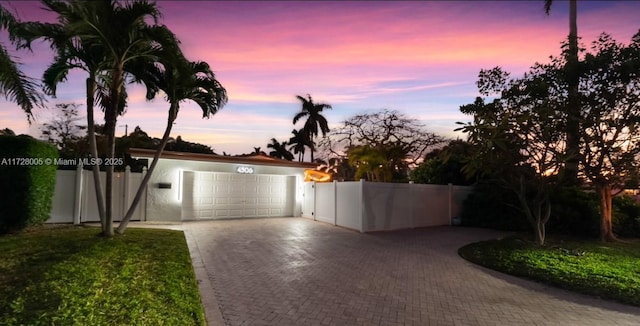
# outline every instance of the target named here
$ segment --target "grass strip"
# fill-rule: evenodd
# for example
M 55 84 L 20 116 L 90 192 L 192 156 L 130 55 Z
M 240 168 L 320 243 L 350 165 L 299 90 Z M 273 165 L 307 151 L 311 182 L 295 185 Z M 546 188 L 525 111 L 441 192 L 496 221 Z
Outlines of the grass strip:
M 573 291 L 633 305 L 640 306 L 640 240 L 634 240 L 626 242 L 606 243 L 589 240 L 551 240 L 543 247 L 515 236 L 501 239 L 472 243 L 459 249 L 459 254 L 467 260 L 491 269 Z
M 44 227 L 13 235 L 0 236 L 0 320 L 6 325 L 205 325 L 205 318 L 183 231 L 143 229 L 128 229 L 125 235 L 108 238 L 98 237 L 99 229 L 80 227 L 48 228 Z

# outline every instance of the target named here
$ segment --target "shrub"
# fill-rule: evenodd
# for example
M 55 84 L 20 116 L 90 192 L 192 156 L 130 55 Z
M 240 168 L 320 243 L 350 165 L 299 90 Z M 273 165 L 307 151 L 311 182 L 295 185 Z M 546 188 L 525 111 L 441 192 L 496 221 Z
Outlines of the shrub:
M 31 225 L 42 223 L 48 219 L 52 203 L 52 198 L 55 186 L 56 168 L 53 162 L 58 156 L 57 150 L 54 146 L 25 135 L 18 136 L 0 136 L 0 186 L 0 223 L 0 233 L 15 231 Z M 51 160 L 48 165 L 46 159 Z
M 551 195 L 551 217 L 547 225 L 547 229 L 548 233 L 592 237 L 597 237 L 599 234 L 599 225 L 600 219 L 598 194 L 591 192 L 586 192 L 580 188 L 571 187 L 569 188 L 561 188 L 555 191 Z
M 463 226 L 479 227 L 510 231 L 531 231 L 531 227 L 526 218 L 517 208 L 519 205 L 518 199 L 514 193 L 501 187 L 497 184 L 490 182 L 480 182 L 474 186 L 473 191 L 463 203 L 463 210 L 461 216 L 461 221 Z
M 613 215 L 612 220 L 614 234 L 624 237 L 633 237 L 640 238 L 640 205 L 634 198 L 627 196 L 613 197 Z
M 489 228 L 510 231 L 530 231 L 531 227 L 524 216 L 517 208 L 519 204 L 516 196 L 510 191 L 502 188 L 496 184 L 487 182 L 477 183 L 472 192 L 463 204 L 462 225 L 467 226 Z M 600 224 L 599 199 L 597 194 L 577 188 L 560 188 L 550 194 L 552 204 L 551 217 L 546 226 L 547 234 L 558 234 L 588 237 L 598 237 Z M 626 196 L 622 196 L 613 198 L 613 226 L 615 234 L 624 237 L 640 237 L 640 205 L 633 198 Z

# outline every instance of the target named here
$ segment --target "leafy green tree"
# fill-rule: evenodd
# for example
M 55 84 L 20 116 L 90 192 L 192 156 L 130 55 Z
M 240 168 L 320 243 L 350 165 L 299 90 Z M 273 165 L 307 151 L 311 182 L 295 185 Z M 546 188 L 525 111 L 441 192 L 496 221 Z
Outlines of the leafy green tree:
M 43 97 L 37 90 L 38 86 L 34 80 L 26 76 L 19 68 L 19 63 L 13 59 L 7 50 L 4 44 L 0 44 L 0 95 L 4 95 L 8 99 L 13 102 L 17 103 L 26 114 L 30 124 L 33 118 L 33 109 L 43 105 Z M 18 23 L 14 16 L 7 10 L 0 5 L 0 28 L 8 31 L 10 40 L 16 43 L 21 36 L 19 31 L 16 27 Z
M 347 155 L 349 164 L 356 169 L 355 176 L 356 180 L 364 178 L 369 181 L 374 182 L 390 182 L 393 178 L 393 172 L 386 160 L 385 154 L 382 150 L 366 145 L 359 145 L 348 150 Z
M 628 46 L 617 42 L 609 35 L 604 33 L 592 44 L 592 51 L 586 54 L 582 68 L 580 88 L 581 92 L 581 105 L 583 109 L 580 116 L 582 133 L 582 139 L 580 151 L 582 172 L 600 196 L 600 240 L 605 241 L 616 241 L 612 225 L 612 197 L 617 194 L 613 189 L 623 189 L 631 181 L 636 180 L 640 167 L 640 32 L 637 32 Z
M 314 103 L 310 95 L 308 93 L 307 98 L 300 96 L 296 96 L 302 103 L 302 110 L 294 116 L 293 121 L 294 126 L 301 118 L 307 117 L 303 129 L 310 141 L 308 142 L 307 146 L 309 147 L 311 154 L 311 161 L 314 162 L 315 143 L 314 139 L 321 132 L 324 137 L 329 130 L 327 119 L 322 114 L 323 109 L 332 109 L 331 105 L 320 103 Z
M 269 156 L 275 157 L 277 158 L 286 160 L 291 161 L 294 159 L 294 156 L 287 148 L 288 143 L 286 141 L 280 142 L 278 141 L 274 138 L 272 138 L 270 143 L 267 146 L 267 148 L 271 148 L 272 150 L 269 154 Z
M 566 154 L 567 141 L 563 132 L 571 117 L 564 109 L 569 101 L 567 87 L 566 58 L 553 58 L 550 64 L 537 64 L 520 80 L 504 81 L 509 77 L 499 69 L 481 72 L 479 86 L 484 95 L 491 90 L 498 90 L 500 97 L 489 104 L 480 98 L 473 104 L 461 107 L 462 112 L 474 115 L 474 122 L 462 128 L 470 134 L 470 140 L 479 146 L 481 159 L 470 161 L 469 169 L 490 169 L 505 177 L 511 176 L 511 167 L 518 167 L 521 180 L 534 182 L 531 187 L 538 187 L 543 195 L 547 185 L 552 185 L 555 179 L 563 179 L 564 165 L 572 157 Z M 612 226 L 612 197 L 616 195 L 613 189 L 622 189 L 638 177 L 640 150 L 640 52 L 640 33 L 636 33 L 628 46 L 618 43 L 606 34 L 602 34 L 580 64 L 579 84 L 581 139 L 578 155 L 580 171 L 585 180 L 600 196 L 600 237 L 603 242 L 616 240 Z M 526 187 L 519 187 L 525 190 L 524 198 L 538 198 Z M 536 135 L 530 142 L 529 135 Z M 521 169 L 528 163 L 530 168 Z
M 467 142 L 460 140 L 454 140 L 442 148 L 436 149 L 425 155 L 424 161 L 417 167 L 411 171 L 411 180 L 416 183 L 433 184 L 446 184 L 451 183 L 457 185 L 472 185 L 476 180 L 475 176 L 469 177 L 462 171 L 473 150 L 473 145 Z
M 520 210 L 533 227 L 535 239 L 538 244 L 544 244 L 546 236 L 545 226 L 551 215 L 550 193 L 557 185 L 556 179 L 549 176 L 558 174 L 564 162 L 563 155 L 565 142 L 562 124 L 557 107 L 541 95 L 540 88 L 544 83 L 544 77 L 534 70 L 521 79 L 509 79 L 509 74 L 498 68 L 480 71 L 478 83 L 481 95 L 487 96 L 498 94 L 497 98 L 487 104 L 483 98 L 477 98 L 474 103 L 461 106 L 460 111 L 473 116 L 473 121 L 459 129 L 470 135 L 468 141 L 474 145 L 474 151 L 469 161 L 464 168 L 469 175 L 476 174 L 497 180 L 505 188 L 517 195 Z

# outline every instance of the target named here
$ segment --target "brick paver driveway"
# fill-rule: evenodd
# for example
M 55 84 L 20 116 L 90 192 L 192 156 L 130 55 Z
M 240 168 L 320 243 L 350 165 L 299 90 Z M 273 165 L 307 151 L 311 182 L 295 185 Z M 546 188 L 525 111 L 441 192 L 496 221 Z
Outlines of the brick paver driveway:
M 203 279 L 203 300 L 209 309 L 219 310 L 226 325 L 640 325 L 640 309 L 567 292 L 502 274 L 472 264 L 457 256 L 457 249 L 464 244 L 499 236 L 498 232 L 477 229 L 442 227 L 371 234 L 364 234 L 301 218 L 275 218 L 269 219 L 192 222 L 183 225 L 193 251 L 199 255 L 208 279 Z M 216 325 L 220 322 L 209 318 L 210 324 Z

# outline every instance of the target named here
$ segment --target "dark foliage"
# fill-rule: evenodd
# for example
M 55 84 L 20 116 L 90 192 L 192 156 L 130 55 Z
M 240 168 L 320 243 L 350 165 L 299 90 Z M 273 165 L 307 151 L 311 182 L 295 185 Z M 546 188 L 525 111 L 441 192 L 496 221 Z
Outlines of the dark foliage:
M 475 185 L 474 190 L 463 204 L 462 225 L 467 226 L 488 228 L 511 231 L 530 231 L 530 226 L 521 212 L 517 208 L 518 202 L 513 192 L 502 189 L 499 185 L 484 181 Z M 552 210 L 550 219 L 547 226 L 547 230 L 550 234 L 567 235 L 598 238 L 600 220 L 598 195 L 593 192 L 588 192 L 577 188 L 567 187 L 554 191 L 551 195 Z M 613 199 L 613 222 L 614 232 L 620 236 L 640 238 L 640 204 L 633 198 L 626 196 L 618 196 Z
M 56 167 L 53 161 L 58 158 L 57 149 L 52 145 L 35 139 L 29 136 L 22 135 L 20 136 L 0 136 L 0 199 L 0 233 L 17 231 L 26 227 L 42 223 L 48 219 L 52 204 L 52 199 L 55 186 L 56 174 Z

